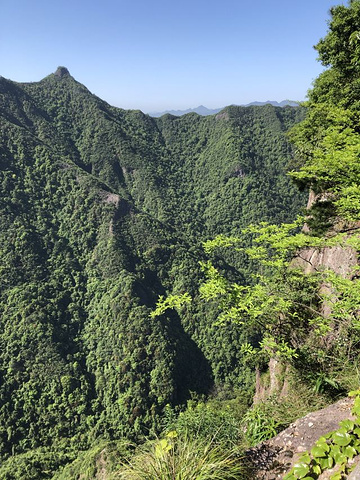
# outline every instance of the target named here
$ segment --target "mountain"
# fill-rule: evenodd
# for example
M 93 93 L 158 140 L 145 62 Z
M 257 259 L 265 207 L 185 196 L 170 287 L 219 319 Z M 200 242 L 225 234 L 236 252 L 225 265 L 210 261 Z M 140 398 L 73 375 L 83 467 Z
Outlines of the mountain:
M 190 113 L 196 113 L 203 116 L 212 115 L 216 114 L 225 109 L 225 107 L 214 109 L 209 109 L 201 104 L 200 106 L 192 109 L 180 110 L 168 110 L 161 112 L 155 112 L 149 113 L 150 116 L 155 117 L 160 117 L 166 114 L 169 114 L 175 116 L 181 116 Z M 279 107 L 292 106 L 292 107 L 299 106 L 298 102 L 287 100 L 279 102 L 275 101 L 257 102 L 252 102 L 242 106 L 262 106 L 268 104 Z
M 168 110 L 161 112 L 155 112 L 149 113 L 150 116 L 155 117 L 160 117 L 166 114 L 169 114 L 175 116 L 181 116 L 190 113 L 196 113 L 203 116 L 212 115 L 218 113 L 222 110 L 221 108 L 213 109 L 209 109 L 206 107 L 202 105 L 199 106 L 191 109 L 191 108 L 184 110 Z
M 280 107 L 284 107 L 288 106 L 293 107 L 297 107 L 299 106 L 299 102 L 294 101 L 290 100 L 284 100 L 280 102 L 267 100 L 269 101 L 262 102 L 256 101 L 248 104 L 244 106 L 261 106 L 269 104 L 275 106 Z
M 37 83 L 17 83 L 0 77 L 0 181 L 2 185 L 0 203 L 1 270 L 0 432 L 1 478 L 9 478 L 7 472 L 24 462 L 36 478 L 51 478 L 50 474 L 101 439 L 141 439 L 160 430 L 165 407 L 182 405 L 189 397 L 220 389 L 228 393 L 251 385 L 253 372 L 243 362 L 239 346 L 249 335 L 235 324 L 219 329 L 215 321 L 219 312 L 216 306 L 205 306 L 196 296 L 195 286 L 202 275 L 197 263 L 203 256 L 201 241 L 219 234 L 236 234 L 249 223 L 264 220 L 280 223 L 293 217 L 305 203 L 304 194 L 299 193 L 285 174 L 293 152 L 286 139 L 286 131 L 305 116 L 303 108 L 253 107 L 226 107 L 220 114 L 204 117 L 194 113 L 181 117 L 166 115 L 156 119 L 137 111 L 128 111 L 108 105 L 75 80 L 64 66 Z M 149 317 L 160 294 L 192 292 L 196 299 L 179 314 L 169 313 L 156 320 Z M 220 268 L 242 283 L 248 279 L 252 270 L 241 252 L 231 256 L 222 255 L 215 259 Z

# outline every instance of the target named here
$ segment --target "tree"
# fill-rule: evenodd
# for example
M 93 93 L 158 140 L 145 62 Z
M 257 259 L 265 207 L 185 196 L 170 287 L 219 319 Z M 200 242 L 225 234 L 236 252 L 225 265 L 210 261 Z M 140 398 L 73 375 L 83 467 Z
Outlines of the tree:
M 292 130 L 290 135 L 297 149 L 297 165 L 291 175 L 300 186 L 312 189 L 317 196 L 312 211 L 314 227 L 321 225 L 327 227 L 339 216 L 350 221 L 358 220 L 360 216 L 360 143 L 359 139 L 360 89 L 360 0 L 351 0 L 348 6 L 340 5 L 332 8 L 328 34 L 316 45 L 320 60 L 324 66 L 329 67 L 316 79 L 313 89 L 309 92 L 308 113 L 306 120 Z

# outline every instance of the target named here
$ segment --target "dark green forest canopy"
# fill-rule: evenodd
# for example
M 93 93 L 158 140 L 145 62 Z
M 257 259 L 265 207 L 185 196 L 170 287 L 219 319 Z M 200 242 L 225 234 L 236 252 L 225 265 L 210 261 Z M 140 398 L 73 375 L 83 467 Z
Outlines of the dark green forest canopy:
M 216 388 L 237 389 L 251 382 L 251 372 L 242 364 L 239 347 L 246 333 L 234 325 L 219 329 L 215 324 L 217 310 L 196 300 L 180 314 L 172 313 L 157 320 L 148 317 L 160 294 L 194 292 L 200 276 L 198 262 L 202 256 L 200 242 L 219 234 L 236 234 L 249 223 L 266 220 L 277 223 L 291 220 L 305 204 L 304 194 L 299 193 L 285 174 L 293 153 L 286 138 L 287 130 L 304 117 L 304 109 L 289 107 L 228 107 L 215 116 L 206 117 L 190 114 L 180 118 L 168 115 L 155 119 L 136 111 L 126 111 L 109 105 L 92 94 L 69 75 L 52 74 L 37 83 L 18 84 L 0 77 L 0 237 L 0 313 L 0 454 L 2 458 L 40 448 L 61 449 L 63 456 L 49 462 L 49 471 L 72 456 L 69 451 L 88 448 L 97 438 L 139 438 L 161 428 L 161 413 L 167 404 L 178 405 L 189 398 L 190 392 L 207 393 Z M 219 266 L 241 281 L 248 277 L 250 266 L 240 257 L 218 258 Z

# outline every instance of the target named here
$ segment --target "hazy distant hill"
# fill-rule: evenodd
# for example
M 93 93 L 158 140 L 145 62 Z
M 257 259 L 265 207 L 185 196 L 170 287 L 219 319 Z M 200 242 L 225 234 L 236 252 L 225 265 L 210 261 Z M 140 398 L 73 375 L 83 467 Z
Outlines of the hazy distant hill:
M 162 115 L 169 114 L 176 116 L 181 116 L 190 113 L 196 113 L 200 115 L 205 116 L 216 114 L 225 108 L 225 107 L 213 109 L 209 109 L 202 105 L 195 108 L 183 110 L 168 110 L 161 112 L 153 112 L 149 113 L 150 116 L 155 117 L 161 117 Z M 299 103 L 294 101 L 288 100 L 284 100 L 280 102 L 274 101 L 257 102 L 257 101 L 241 106 L 262 106 L 268 104 L 275 106 L 281 107 L 290 106 L 292 107 L 299 106 Z
M 149 113 L 150 116 L 155 117 L 160 117 L 163 115 L 168 114 L 176 116 L 181 116 L 190 113 L 196 113 L 200 115 L 205 116 L 212 115 L 218 113 L 223 109 L 221 108 L 213 109 L 209 109 L 206 107 L 202 105 L 192 109 L 180 110 L 168 110 L 161 112 L 155 112 Z

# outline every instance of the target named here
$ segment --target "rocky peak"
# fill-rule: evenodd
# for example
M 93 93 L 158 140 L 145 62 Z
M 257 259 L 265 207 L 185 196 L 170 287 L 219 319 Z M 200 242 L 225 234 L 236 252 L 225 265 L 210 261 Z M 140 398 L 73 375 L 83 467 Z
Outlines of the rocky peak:
M 55 76 L 60 78 L 69 77 L 70 75 L 70 74 L 67 68 L 62 66 L 59 66 L 54 74 Z

